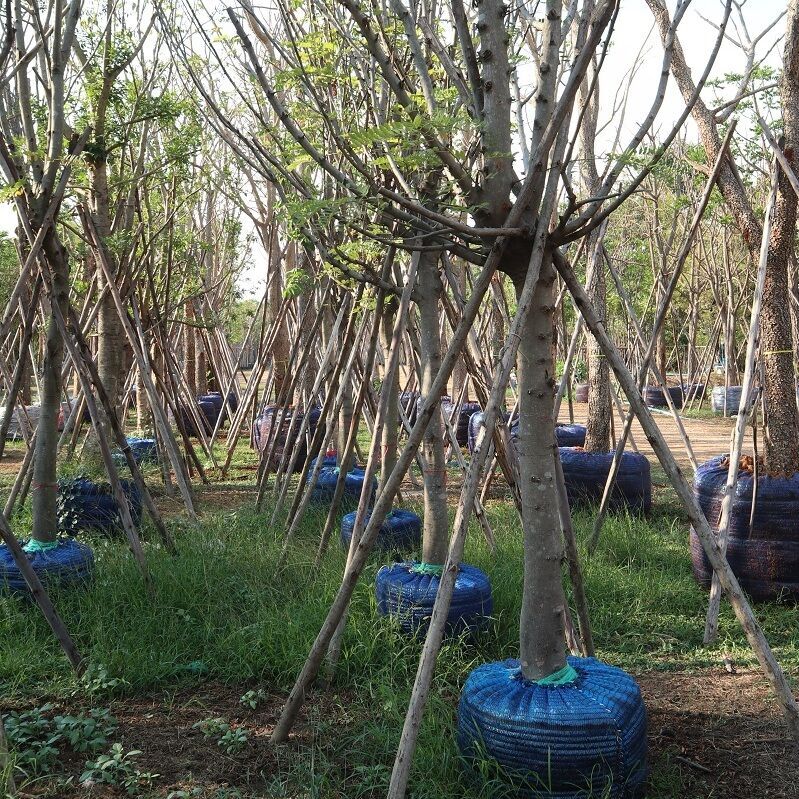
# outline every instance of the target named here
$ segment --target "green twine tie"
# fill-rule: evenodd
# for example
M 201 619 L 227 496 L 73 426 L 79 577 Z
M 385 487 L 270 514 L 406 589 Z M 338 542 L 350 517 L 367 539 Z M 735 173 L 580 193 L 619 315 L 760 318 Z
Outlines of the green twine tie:
M 547 686 L 560 686 L 572 683 L 576 681 L 578 677 L 578 672 L 572 666 L 568 664 L 561 669 L 540 680 L 535 681 L 536 685 Z
M 23 551 L 28 554 L 33 554 L 41 552 L 47 552 L 57 548 L 59 545 L 59 541 L 43 542 L 35 539 L 31 539 L 23 546 Z
M 445 567 L 442 565 L 421 562 L 412 566 L 411 571 L 414 573 L 422 575 L 441 576 Z

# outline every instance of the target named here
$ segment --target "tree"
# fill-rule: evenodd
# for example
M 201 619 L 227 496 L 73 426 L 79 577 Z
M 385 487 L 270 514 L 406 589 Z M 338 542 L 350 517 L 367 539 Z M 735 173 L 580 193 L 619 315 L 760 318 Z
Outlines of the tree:
M 55 226 L 65 187 L 64 163 L 68 158 L 65 112 L 65 84 L 70 55 L 74 46 L 81 5 L 78 0 L 67 3 L 55 0 L 46 9 L 52 27 L 43 24 L 38 7 L 26 8 L 22 0 L 16 0 L 14 10 L 18 69 L 14 76 L 13 94 L 3 93 L 0 109 L 0 158 L 8 184 L 15 187 L 15 201 L 20 221 L 30 244 L 29 262 L 39 247 L 52 287 L 49 301 L 58 305 L 65 319 L 69 305 L 69 255 Z M 55 318 L 51 316 L 47 331 L 41 381 L 41 412 L 36 435 L 32 501 L 33 521 L 32 537 L 42 543 L 56 540 L 56 469 L 57 429 L 62 387 L 63 339 Z M 48 52 L 43 82 L 34 76 L 34 61 L 24 59 L 31 46 Z M 70 144 L 76 146 L 80 143 L 76 134 Z
M 795 235 L 796 196 L 784 171 L 780 169 L 776 207 L 769 248 L 760 330 L 762 351 L 767 354 L 763 366 L 764 388 L 767 405 L 765 463 L 768 473 L 775 475 L 791 475 L 799 472 L 799 414 L 797 410 L 788 278 L 788 268 Z M 784 151 L 790 163 L 799 140 L 799 118 L 795 102 L 799 94 L 799 56 L 797 52 L 798 21 L 796 0 L 789 0 L 785 43 L 783 56 L 784 66 L 781 88 L 785 142 Z M 721 170 L 718 181 L 719 188 L 745 242 L 752 265 L 758 262 L 762 234 L 762 226 L 751 204 L 746 187 L 734 163 L 730 159 Z M 691 112 L 709 161 L 716 159 L 721 144 L 720 117 L 696 96 L 696 88 L 678 39 L 673 46 L 671 72 L 684 99 L 691 104 Z M 647 0 L 663 41 L 670 35 L 670 17 L 663 0 Z

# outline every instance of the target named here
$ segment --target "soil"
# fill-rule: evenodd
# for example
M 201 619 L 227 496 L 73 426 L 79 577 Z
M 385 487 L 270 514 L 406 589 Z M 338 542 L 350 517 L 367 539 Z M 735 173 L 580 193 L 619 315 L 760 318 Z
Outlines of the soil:
M 322 717 L 334 727 L 344 728 L 353 721 L 344 713 L 342 697 L 319 692 L 308 698 L 290 742 L 286 746 L 272 747 L 268 739 L 285 697 L 271 693 L 255 711 L 242 706 L 239 699 L 252 685 L 226 686 L 208 683 L 191 690 L 140 696 L 105 702 L 120 724 L 114 739 L 128 749 L 142 750 L 137 762 L 139 770 L 157 774 L 150 795 L 164 799 L 172 792 L 185 791 L 199 799 L 219 796 L 219 788 L 232 787 L 248 797 L 265 797 L 271 780 L 285 771 L 287 763 L 309 756 L 317 720 Z M 793 799 L 799 795 L 796 778 L 799 750 L 787 737 L 783 718 L 761 673 L 745 670 L 729 674 L 724 668 L 691 672 L 650 672 L 638 675 L 648 714 L 650 764 L 658 774 L 673 773 L 673 784 L 681 784 L 680 799 Z M 73 784 L 40 782 L 17 793 L 20 799 L 108 799 L 126 796 L 120 789 L 76 785 L 87 755 L 73 755 L 62 762 L 67 772 L 74 775 Z M 235 484 L 252 478 L 255 466 L 241 466 L 231 471 L 227 482 L 213 483 L 197 489 L 197 501 L 201 509 L 235 508 L 255 497 L 254 486 Z M 728 450 L 731 421 L 725 419 L 684 420 L 699 463 Z M 242 753 L 227 755 L 212 738 L 207 738 L 193 725 L 209 717 L 221 717 L 246 728 L 250 737 Z M 672 418 L 658 414 L 657 422 L 682 465 L 689 465 Z M 165 515 L 183 515 L 181 497 L 159 496 L 158 505 Z M 12 450 L 0 462 L 0 471 L 16 472 L 23 454 Z M 636 422 L 632 432 L 642 451 L 655 461 L 645 437 Z M 59 704 L 59 712 L 77 712 L 88 709 L 79 705 Z M 585 405 L 575 404 L 575 421 L 584 421 Z M 495 489 L 507 500 L 506 487 L 499 480 Z M 407 480 L 402 491 L 415 492 Z M 649 799 L 662 799 L 650 790 Z M 454 481 L 447 488 L 458 491 Z
M 644 674 L 639 679 L 647 710 L 650 753 L 650 762 L 659 761 L 677 770 L 685 799 L 753 799 L 757 797 L 772 799 L 789 799 L 797 796 L 796 770 L 799 759 L 799 747 L 788 736 L 782 715 L 762 674 L 752 671 L 729 673 L 725 670 L 709 670 L 692 673 Z
M 681 417 L 682 424 L 691 444 L 696 460 L 700 464 L 716 456 L 730 452 L 730 432 L 735 423 L 734 419 L 719 417 L 700 419 Z M 691 473 L 690 460 L 678 428 L 670 412 L 652 414 L 660 430 L 679 465 Z M 654 466 L 657 459 L 639 423 L 635 419 L 631 429 L 631 438 L 642 454 L 646 455 Z M 585 425 L 588 407 L 586 403 L 573 403 L 574 422 Z M 743 450 L 744 454 L 752 448 L 752 427 L 747 425 Z M 562 406 L 559 422 L 569 422 L 568 407 Z M 617 413 L 614 418 L 617 434 L 621 429 L 622 423 Z
M 255 711 L 242 706 L 238 698 L 252 686 L 226 686 L 209 682 L 198 689 L 111 701 L 108 706 L 120 725 L 115 737 L 125 748 L 142 750 L 137 760 L 140 771 L 158 774 L 148 795 L 162 798 L 174 791 L 198 790 L 197 797 L 212 797 L 219 788 L 232 787 L 246 796 L 262 797 L 272 779 L 313 743 L 324 746 L 326 741 L 313 741 L 315 725 L 308 718 L 325 718 L 334 728 L 352 723 L 343 710 L 347 698 L 318 692 L 308 698 L 289 744 L 275 748 L 268 739 L 283 703 L 283 695 L 269 694 Z M 793 799 L 796 795 L 796 766 L 799 750 L 787 737 L 783 720 L 762 676 L 748 669 L 733 674 L 718 668 L 688 674 L 653 672 L 638 675 L 648 714 L 650 767 L 678 772 L 682 799 L 754 799 Z M 193 725 L 210 717 L 223 717 L 236 726 L 245 726 L 250 738 L 243 751 L 230 756 Z M 41 784 L 19 793 L 19 798 L 88 799 L 125 796 L 114 788 Z M 62 761 L 68 773 L 79 774 L 86 756 L 76 755 Z M 86 708 L 58 706 L 76 712 Z M 650 790 L 649 799 L 659 799 Z

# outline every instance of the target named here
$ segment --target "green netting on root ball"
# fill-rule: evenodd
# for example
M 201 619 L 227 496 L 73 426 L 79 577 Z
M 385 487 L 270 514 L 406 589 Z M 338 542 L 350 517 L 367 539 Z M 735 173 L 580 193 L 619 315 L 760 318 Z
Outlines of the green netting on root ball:
M 634 679 L 623 671 L 592 658 L 568 657 L 568 665 L 572 670 L 553 682 L 534 682 L 524 678 L 518 660 L 490 663 L 479 667 L 470 674 L 463 689 L 458 710 L 458 746 L 467 765 L 479 777 L 489 772 L 507 784 L 515 795 L 526 798 L 579 799 L 598 797 L 605 799 L 638 799 L 644 795 L 646 776 L 646 715 L 640 691 Z

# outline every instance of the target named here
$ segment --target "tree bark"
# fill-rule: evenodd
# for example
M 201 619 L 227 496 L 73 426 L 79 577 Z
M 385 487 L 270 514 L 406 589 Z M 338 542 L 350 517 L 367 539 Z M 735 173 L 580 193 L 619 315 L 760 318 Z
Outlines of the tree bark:
M 778 166 L 777 196 L 768 251 L 768 258 L 761 321 L 761 346 L 767 418 L 765 441 L 765 467 L 771 475 L 791 475 L 799 471 L 799 414 L 796 401 L 796 382 L 793 359 L 793 341 L 790 316 L 789 265 L 796 235 L 797 197 L 783 169 Z M 791 0 L 788 4 L 787 26 L 783 60 L 784 66 L 781 89 L 785 157 L 796 171 L 796 149 L 799 145 L 799 0 Z
M 98 341 L 97 362 L 100 378 L 113 408 L 118 408 L 124 374 L 125 358 L 122 326 L 111 293 L 107 292 L 100 304 L 98 315 Z M 115 277 L 118 267 L 118 258 L 107 249 L 106 242 L 111 233 L 111 219 L 109 201 L 108 172 L 106 157 L 104 151 L 98 161 L 94 162 L 90 171 L 91 179 L 91 214 L 109 262 L 113 267 L 113 273 Z M 99 129 L 97 139 L 98 148 L 104 149 L 105 145 L 104 131 Z M 103 286 L 104 282 L 100 275 L 99 286 Z M 110 436 L 110 429 L 106 429 L 106 433 Z
M 195 368 L 194 385 L 197 395 L 208 394 L 207 357 L 202 336 L 198 328 L 190 331 L 195 340 Z
M 41 412 L 36 434 L 32 495 L 33 539 L 44 542 L 56 541 L 58 527 L 57 512 L 57 468 L 58 420 L 62 390 L 62 366 L 64 358 L 64 345 L 59 328 L 51 314 L 47 330 L 41 380 Z M 46 237 L 43 248 L 52 277 L 53 289 L 52 301 L 58 303 L 64 318 L 69 308 L 69 269 L 67 252 L 52 229 Z
M 549 258 L 545 257 L 530 311 L 527 317 L 518 350 L 517 367 L 519 394 L 519 430 L 517 444 L 519 460 L 522 528 L 524 537 L 524 581 L 520 627 L 520 657 L 524 676 L 531 680 L 539 680 L 565 667 L 565 633 L 563 617 L 566 601 L 562 583 L 561 563 L 563 550 L 559 520 L 555 479 L 553 419 L 554 396 L 556 384 L 553 346 L 555 273 Z M 522 284 L 516 281 L 517 296 L 521 293 Z
M 769 254 L 761 324 L 761 349 L 765 356 L 764 384 L 767 406 L 765 467 L 770 474 L 792 474 L 799 471 L 799 416 L 797 412 L 795 378 L 792 355 L 793 348 L 788 307 L 788 254 L 793 241 L 796 218 L 796 198 L 784 174 L 780 169 L 774 227 L 769 245 Z M 799 56 L 799 22 L 797 18 L 797 0 L 789 0 L 781 88 L 786 156 L 791 164 L 795 163 L 795 149 L 799 144 Z M 753 264 L 758 257 L 762 228 L 748 200 L 744 186 L 732 160 L 728 159 L 719 174 L 718 184 L 723 197 L 741 233 Z M 715 116 L 699 98 L 694 104 L 691 111 L 709 162 L 716 159 L 721 141 Z M 679 41 L 675 39 L 670 70 L 685 100 L 692 97 L 695 86 Z M 670 23 L 669 13 L 663 0 L 646 0 L 658 27 L 662 41 L 668 37 Z M 726 358 L 735 357 L 729 351 Z
M 423 562 L 433 564 L 444 564 L 447 555 L 449 526 L 446 499 L 446 471 L 443 417 L 440 406 L 428 425 L 422 442 L 421 455 L 424 472 L 424 503 Z M 432 384 L 441 366 L 441 342 L 439 322 L 439 306 L 443 287 L 438 268 L 439 254 L 427 252 L 420 256 L 415 297 L 419 312 L 420 329 L 421 391 L 423 400 L 430 396 Z
M 196 375 L 196 341 L 194 329 L 191 323 L 194 321 L 194 312 L 190 301 L 185 304 L 185 316 L 187 323 L 183 327 L 184 361 L 184 377 L 192 395 L 197 396 Z
M 395 375 L 389 375 L 389 356 L 396 317 L 398 302 L 395 298 L 386 299 L 381 320 L 381 348 L 384 354 L 382 391 L 389 391 L 390 395 L 385 408 L 385 420 L 381 433 L 381 468 L 378 495 L 382 492 L 386 481 L 396 465 L 398 454 L 399 428 L 399 387 Z
M 610 450 L 611 414 L 610 380 L 608 366 L 593 336 L 587 336 L 588 374 L 588 413 L 584 449 L 593 452 L 606 452 Z M 599 87 L 597 83 L 589 97 L 590 88 L 596 65 L 595 61 L 580 87 L 579 101 L 585 108 L 580 128 L 580 144 L 582 152 L 581 170 L 584 189 L 588 197 L 597 197 L 601 189 L 601 180 L 596 166 L 595 145 L 599 104 Z M 593 277 L 588 289 L 598 316 L 604 323 L 607 313 L 606 284 L 603 251 L 605 225 L 600 225 L 588 238 L 587 251 L 590 261 L 587 271 Z M 587 0 L 582 13 L 589 15 L 594 11 L 594 0 Z

